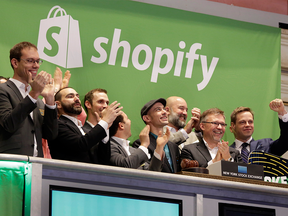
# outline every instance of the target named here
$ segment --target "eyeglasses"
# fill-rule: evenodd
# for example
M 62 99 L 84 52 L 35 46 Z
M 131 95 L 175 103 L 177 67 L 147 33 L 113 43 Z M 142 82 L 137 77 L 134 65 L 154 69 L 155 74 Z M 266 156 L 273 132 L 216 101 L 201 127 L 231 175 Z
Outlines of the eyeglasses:
M 228 125 L 224 123 L 225 124 L 221 123 L 213 122 L 208 122 L 204 121 L 201 123 L 209 123 L 214 125 L 218 127 L 220 124 L 222 128 L 223 127 L 226 127 Z
M 43 60 L 37 59 L 39 60 L 29 59 L 20 59 L 22 60 L 29 64 L 35 64 L 36 63 L 40 66 L 43 62 Z

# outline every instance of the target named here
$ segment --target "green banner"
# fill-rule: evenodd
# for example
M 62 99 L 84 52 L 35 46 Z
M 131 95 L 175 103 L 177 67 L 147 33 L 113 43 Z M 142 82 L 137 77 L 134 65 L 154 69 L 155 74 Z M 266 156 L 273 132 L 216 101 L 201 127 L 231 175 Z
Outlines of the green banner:
M 72 74 L 70 86 L 75 88 L 83 101 L 85 93 L 94 88 L 103 88 L 107 90 L 110 101 L 118 100 L 132 122 L 132 134 L 131 141 L 136 140 L 144 125 L 140 117 L 140 110 L 144 104 L 150 100 L 161 97 L 166 98 L 173 95 L 182 96 L 186 101 L 190 110 L 194 107 L 198 107 L 203 111 L 212 107 L 217 107 L 225 111 L 228 125 L 232 110 L 239 106 L 249 106 L 255 111 L 255 131 L 253 137 L 256 139 L 270 137 L 277 138 L 279 133 L 277 114 L 270 110 L 268 105 L 270 101 L 280 96 L 280 42 L 281 34 L 280 29 L 196 13 L 131 1 L 117 0 L 94 1 L 82 0 L 65 1 L 67 0 L 49 1 L 38 0 L 16 1 L 2 0 L 0 10 L 1 28 L 0 43 L 0 61 L 2 68 L 2 76 L 12 76 L 12 70 L 8 58 L 11 47 L 18 42 L 27 40 L 37 45 L 40 56 L 45 62 L 41 65 L 41 69 L 53 74 L 56 66 L 60 66 L 63 72 L 68 67 Z M 228 127 L 223 138 L 231 144 L 234 138 Z
M 31 164 L 26 162 L 2 161 L 0 161 L 0 215 L 10 216 L 25 215 L 30 215 L 31 195 Z

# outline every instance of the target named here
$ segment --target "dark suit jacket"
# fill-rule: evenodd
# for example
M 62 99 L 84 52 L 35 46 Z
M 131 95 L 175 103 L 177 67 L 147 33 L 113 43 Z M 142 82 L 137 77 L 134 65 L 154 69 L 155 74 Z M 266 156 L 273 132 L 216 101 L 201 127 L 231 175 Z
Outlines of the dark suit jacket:
M 84 132 L 87 132 L 84 136 L 75 124 L 69 119 L 64 116 L 60 116 L 58 123 L 59 130 L 58 131 L 58 136 L 52 140 L 48 140 L 51 155 L 53 159 L 58 159 L 74 161 L 91 163 L 94 161 L 91 157 L 90 149 L 94 146 L 101 142 L 100 141 L 106 137 L 106 132 L 102 126 L 97 125 L 89 131 L 90 132 L 84 130 Z M 107 151 L 98 152 L 96 157 L 99 156 L 106 158 L 110 158 L 111 153 L 110 150 L 110 144 L 109 142 L 105 144 L 101 143 Z M 98 157 L 95 161 L 99 161 Z
M 288 122 L 284 122 L 280 119 L 279 118 L 280 134 L 280 138 L 274 141 L 270 138 L 268 138 L 257 140 L 252 139 L 252 140 L 250 143 L 250 151 L 259 150 L 263 151 L 267 153 L 276 154 L 274 155 L 282 156 L 287 150 L 288 152 Z M 231 147 L 235 148 L 235 141 L 231 146 Z
M 116 166 L 139 169 L 157 171 L 161 171 L 162 167 L 162 162 L 159 160 L 154 156 L 152 156 L 150 164 L 145 164 L 148 160 L 147 156 L 142 150 L 138 148 L 134 148 L 129 146 L 129 150 L 131 154 L 129 157 L 126 151 L 115 139 L 111 138 L 110 140 L 111 146 L 111 156 L 110 161 L 111 165 Z
M 180 155 L 178 147 L 179 146 L 175 144 L 169 141 L 168 141 L 167 145 L 168 145 L 170 152 L 170 153 L 172 160 L 173 165 L 174 173 L 179 172 L 181 171 L 180 162 Z M 148 150 L 151 156 L 151 158 L 154 154 L 154 150 L 156 149 L 156 145 L 157 145 L 155 137 L 150 133 L 149 135 L 150 141 L 150 145 L 148 146 Z M 162 172 L 172 173 L 172 170 L 168 161 L 167 157 L 164 157 Z M 138 148 L 141 144 L 139 139 L 135 141 L 134 142 L 132 146 L 136 148 Z
M 94 127 L 90 127 L 92 126 L 86 122 L 88 121 L 85 121 L 85 124 L 83 126 L 83 130 L 88 132 Z
M 209 152 L 209 151 L 205 145 L 203 140 L 199 141 L 199 142 L 191 144 L 184 146 L 184 147 L 181 152 L 181 160 L 186 159 L 199 161 L 199 167 L 207 167 L 210 160 L 212 160 L 211 156 Z M 233 148 L 229 147 L 230 154 L 231 156 L 234 160 L 234 162 L 243 162 L 240 154 L 239 151 Z
M 34 146 L 34 133 L 36 138 L 37 144 L 38 156 L 43 158 L 42 142 L 42 138 L 56 138 L 58 130 L 57 117 L 57 109 L 49 109 L 39 98 L 35 105 L 28 96 L 23 99 L 22 95 L 16 86 L 12 81 L 8 80 L 7 82 L 0 85 L 0 153 L 18 154 L 32 156 L 33 156 Z M 30 115 L 33 110 L 33 121 Z

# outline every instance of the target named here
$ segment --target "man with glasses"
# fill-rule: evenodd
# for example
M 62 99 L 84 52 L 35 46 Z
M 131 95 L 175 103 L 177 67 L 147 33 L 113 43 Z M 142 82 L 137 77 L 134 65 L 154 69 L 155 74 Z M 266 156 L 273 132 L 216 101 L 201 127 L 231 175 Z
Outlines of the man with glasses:
M 279 139 L 275 140 L 275 141 L 270 138 L 267 138 L 258 140 L 254 140 L 252 137 L 254 130 L 254 113 L 250 108 L 246 107 L 239 107 L 234 110 L 231 115 L 231 122 L 230 131 L 234 134 L 235 138 L 235 142 L 230 146 L 241 152 L 242 159 L 246 164 L 248 161 L 248 157 L 250 152 L 255 150 L 259 150 L 281 156 L 288 150 L 288 114 L 281 99 L 273 99 L 269 105 L 270 109 L 278 113 L 280 130 L 281 130 Z
M 203 133 L 203 139 L 198 142 L 193 144 L 185 145 L 181 153 L 181 160 L 186 159 L 199 161 L 199 167 L 206 167 L 211 164 L 221 160 L 224 160 L 234 162 L 242 162 L 241 156 L 238 150 L 235 149 L 228 146 L 228 142 L 221 140 L 225 132 L 226 126 L 224 112 L 217 108 L 212 108 L 203 112 L 200 119 L 200 127 Z
M 15 45 L 10 51 L 10 62 L 14 72 L 13 77 L 9 79 L 6 83 L 0 85 L 0 152 L 2 153 L 17 154 L 43 157 L 42 142 L 41 138 L 51 138 L 56 137 L 58 131 L 56 106 L 54 100 L 54 82 L 50 74 L 43 71 L 37 74 L 39 67 L 42 62 L 39 57 L 36 46 L 28 42 L 22 42 Z M 44 97 L 46 102 L 46 105 L 38 98 L 40 95 Z

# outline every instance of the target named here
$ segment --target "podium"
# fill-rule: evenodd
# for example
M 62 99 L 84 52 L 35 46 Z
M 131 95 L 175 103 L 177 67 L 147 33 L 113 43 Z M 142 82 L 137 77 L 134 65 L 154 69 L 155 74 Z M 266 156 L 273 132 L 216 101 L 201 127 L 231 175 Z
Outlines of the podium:
M 263 166 L 242 163 L 232 162 L 222 160 L 208 166 L 207 169 L 209 170 L 209 174 L 214 175 L 222 176 L 226 176 L 242 178 L 257 180 L 259 180 L 263 181 L 264 177 L 263 170 Z

